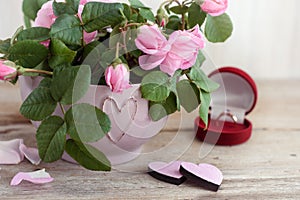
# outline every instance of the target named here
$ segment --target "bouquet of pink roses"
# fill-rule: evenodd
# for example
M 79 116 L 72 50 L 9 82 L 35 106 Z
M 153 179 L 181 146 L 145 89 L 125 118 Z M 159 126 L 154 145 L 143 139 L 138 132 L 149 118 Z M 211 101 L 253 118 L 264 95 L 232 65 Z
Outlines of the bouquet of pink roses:
M 89 152 L 92 147 L 87 147 L 84 143 L 97 141 L 110 131 L 110 119 L 101 109 L 87 104 L 74 104 L 84 96 L 90 85 L 107 85 L 113 92 L 120 93 L 129 88 L 134 84 L 139 83 L 142 97 L 149 101 L 149 114 L 153 121 L 157 121 L 183 108 L 189 113 L 199 107 L 199 116 L 207 123 L 211 92 L 217 89 L 218 85 L 209 79 L 202 70 L 201 65 L 206 60 L 201 51 L 205 46 L 205 38 L 211 42 L 224 42 L 232 33 L 232 23 L 226 12 L 228 0 L 167 0 L 163 2 L 155 15 L 151 9 L 138 0 L 129 0 L 129 4 L 120 3 L 116 0 L 23 0 L 23 8 L 26 28 L 20 27 L 12 38 L 0 41 L 0 52 L 2 56 L 0 63 L 0 79 L 15 83 L 19 76 L 42 76 L 43 80 L 24 102 L 20 110 L 21 114 L 32 121 L 41 121 L 41 125 L 37 132 L 37 140 L 40 157 L 47 162 L 53 162 L 60 158 L 65 150 L 72 157 L 86 168 L 100 170 L 110 170 L 105 154 L 96 153 L 102 162 L 88 163 L 86 157 L 93 161 L 93 157 Z M 96 124 L 90 124 L 85 128 L 86 124 L 72 114 L 84 112 L 87 119 L 92 112 L 96 112 L 97 120 Z M 89 135 L 83 138 L 79 137 L 75 125 L 89 130 Z M 61 108 L 64 118 L 52 115 L 57 106 Z M 65 111 L 64 106 L 69 106 L 69 111 Z

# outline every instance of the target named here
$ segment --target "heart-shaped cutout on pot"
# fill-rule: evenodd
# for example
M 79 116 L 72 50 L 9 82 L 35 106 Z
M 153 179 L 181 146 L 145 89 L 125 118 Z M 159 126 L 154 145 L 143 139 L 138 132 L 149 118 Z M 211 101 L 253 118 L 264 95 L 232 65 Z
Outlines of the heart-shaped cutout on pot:
M 173 184 L 178 185 L 182 184 L 186 179 L 179 171 L 182 161 L 174 161 L 169 163 L 161 162 L 153 162 L 148 165 L 149 172 L 147 173 L 149 174 L 153 177 L 159 180 Z
M 200 186 L 206 189 L 214 191 L 218 191 L 219 188 L 222 182 L 223 178 L 222 172 L 216 167 L 212 165 L 208 164 L 201 164 L 197 165 L 193 163 L 186 162 L 182 162 L 180 168 L 180 173 L 184 176 L 189 180 L 191 180 L 195 182 Z
M 135 117 L 137 113 L 137 101 L 136 99 L 132 97 L 126 100 L 122 99 L 123 103 L 124 104 L 119 105 L 119 100 L 112 97 L 109 97 L 104 101 L 103 106 L 103 110 L 109 115 L 112 125 L 111 132 L 110 130 L 109 136 L 115 143 L 119 142 L 127 131 L 135 119 Z

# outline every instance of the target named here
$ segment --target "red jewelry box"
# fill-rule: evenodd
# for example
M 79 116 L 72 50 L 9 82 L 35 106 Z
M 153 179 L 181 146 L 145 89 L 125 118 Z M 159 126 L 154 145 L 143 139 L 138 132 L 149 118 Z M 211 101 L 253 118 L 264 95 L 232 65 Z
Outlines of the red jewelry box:
M 220 88 L 211 94 L 212 101 L 207 129 L 203 121 L 198 117 L 195 121 L 195 130 L 197 134 L 197 138 L 207 143 L 221 145 L 237 145 L 246 142 L 251 137 L 252 127 L 252 123 L 244 117 L 254 109 L 257 101 L 257 88 L 253 79 L 245 72 L 237 68 L 231 67 L 224 67 L 208 75 L 212 80 L 220 84 Z

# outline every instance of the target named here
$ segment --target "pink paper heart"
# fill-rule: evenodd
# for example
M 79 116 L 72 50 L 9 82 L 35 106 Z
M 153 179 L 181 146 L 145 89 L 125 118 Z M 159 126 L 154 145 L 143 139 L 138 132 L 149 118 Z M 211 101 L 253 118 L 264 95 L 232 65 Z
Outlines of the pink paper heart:
M 179 185 L 185 181 L 187 179 L 179 172 L 180 164 L 183 162 L 181 161 L 174 161 L 169 163 L 161 162 L 153 162 L 148 165 L 149 171 L 148 173 L 155 178 L 159 180 L 177 185 Z
M 103 109 L 110 117 L 112 125 L 112 128 L 109 134 L 110 138 L 115 142 L 116 142 L 120 141 L 131 125 L 135 119 L 135 117 L 137 113 L 137 101 L 133 98 L 127 99 L 127 101 L 121 105 L 119 105 L 119 103 L 116 99 L 112 97 L 108 97 L 104 102 L 103 107 Z
M 219 188 L 222 182 L 223 178 L 222 172 L 216 167 L 212 165 L 208 164 L 201 164 L 197 165 L 193 163 L 186 162 L 182 162 L 180 168 L 180 173 L 184 175 L 186 178 L 196 182 L 202 187 L 213 191 L 217 191 Z

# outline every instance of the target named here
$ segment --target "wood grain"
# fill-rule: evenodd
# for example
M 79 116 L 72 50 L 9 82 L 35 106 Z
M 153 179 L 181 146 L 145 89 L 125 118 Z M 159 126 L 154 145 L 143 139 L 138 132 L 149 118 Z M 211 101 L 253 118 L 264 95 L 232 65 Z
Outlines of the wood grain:
M 300 141 L 299 137 L 300 131 L 299 115 L 300 109 L 300 93 L 297 93 L 300 81 L 264 81 L 258 83 L 259 93 L 259 100 L 256 108 L 248 117 L 254 124 L 253 136 L 246 144 L 230 147 L 215 146 L 207 156 L 199 157 L 199 150 L 203 154 L 204 144 L 194 139 L 193 123 L 196 113 L 190 115 L 177 113 L 170 118 L 166 127 L 161 133 L 144 146 L 144 152 L 138 159 L 123 165 L 114 167 L 113 171 L 108 173 L 87 171 L 79 166 L 62 161 L 50 164 L 43 163 L 39 166 L 34 166 L 25 161 L 16 166 L 1 165 L 0 174 L 0 199 L 225 199 L 300 199 Z M 158 181 L 146 174 L 147 164 L 153 160 L 166 161 L 177 159 L 196 163 L 205 162 L 213 164 L 220 168 L 224 175 L 224 180 L 220 190 L 216 193 L 204 190 L 189 182 L 177 186 Z M 0 84 L 0 111 L 1 115 L 0 126 L 0 140 L 7 140 L 15 138 L 24 138 L 26 145 L 35 146 L 35 129 L 17 112 L 20 105 L 20 98 L 18 94 L 18 88 Z M 29 183 L 24 183 L 16 187 L 9 186 L 9 182 L 18 171 L 30 171 L 45 168 L 55 179 L 53 183 L 42 185 L 33 185 Z

